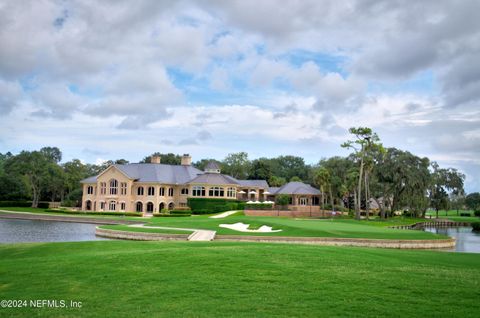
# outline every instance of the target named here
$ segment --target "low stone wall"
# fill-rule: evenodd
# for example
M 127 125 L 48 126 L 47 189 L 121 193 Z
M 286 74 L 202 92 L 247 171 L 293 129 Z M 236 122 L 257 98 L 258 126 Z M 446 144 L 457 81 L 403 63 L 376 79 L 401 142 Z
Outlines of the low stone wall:
M 66 222 L 81 223 L 98 224 L 106 225 L 125 224 L 134 224 L 145 223 L 141 221 L 135 221 L 101 218 L 97 218 L 79 215 L 78 216 L 58 215 L 37 214 L 31 213 L 16 212 L 12 212 L 5 210 L 0 210 L 0 218 L 5 219 L 37 220 L 51 221 Z
M 284 217 L 305 218 L 314 217 L 312 218 L 328 217 L 332 217 L 333 215 L 332 211 L 322 211 L 318 210 L 314 211 L 315 210 L 309 211 L 306 206 L 305 209 L 300 211 L 296 210 L 244 210 L 245 215 L 250 216 L 266 216 L 279 217 L 277 216 Z M 337 216 L 341 215 L 341 212 L 336 212 L 335 215 Z
M 217 235 L 215 238 L 216 241 L 233 241 L 254 242 L 277 243 L 316 244 L 314 245 L 333 246 L 348 246 L 367 247 L 384 248 L 407 249 L 432 249 L 451 248 L 455 247 L 455 238 L 432 240 L 397 240 L 375 239 L 338 238 L 301 237 L 261 236 L 248 236 L 226 235 Z
M 191 233 L 185 234 L 168 234 L 160 233 L 138 232 L 131 232 L 115 230 L 107 229 L 101 229 L 97 227 L 95 233 L 97 236 L 115 239 L 135 240 L 142 241 L 150 241 L 173 240 L 179 240 L 186 241 Z

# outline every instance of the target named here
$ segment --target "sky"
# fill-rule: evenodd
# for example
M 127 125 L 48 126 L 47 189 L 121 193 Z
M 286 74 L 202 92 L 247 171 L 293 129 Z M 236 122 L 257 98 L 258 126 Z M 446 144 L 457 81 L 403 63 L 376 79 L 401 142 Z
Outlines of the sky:
M 349 153 L 339 145 L 349 138 L 349 127 L 366 126 L 377 132 L 386 147 L 396 147 L 436 161 L 443 167 L 452 167 L 466 173 L 466 192 L 480 191 L 480 10 L 480 1 L 392 1 L 310 0 L 296 1 L 274 0 L 210 1 L 88 1 L 9 0 L 0 2 L 0 153 L 39 149 L 44 146 L 56 146 L 62 150 L 64 162 L 76 158 L 91 163 L 123 158 L 135 163 L 154 152 L 190 153 L 194 161 L 203 158 L 223 159 L 229 153 L 247 151 L 250 159 L 283 155 L 303 156 L 307 163 L 316 163 L 322 158 Z

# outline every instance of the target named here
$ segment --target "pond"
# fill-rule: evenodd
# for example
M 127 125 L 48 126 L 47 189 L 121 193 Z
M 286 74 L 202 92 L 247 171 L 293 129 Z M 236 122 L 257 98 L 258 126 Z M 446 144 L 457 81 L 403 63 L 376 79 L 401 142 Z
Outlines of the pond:
M 93 224 L 62 222 L 53 221 L 0 219 L 0 243 L 38 242 L 58 242 L 103 240 L 105 239 L 95 236 L 95 228 L 97 225 Z
M 447 235 L 456 238 L 456 247 L 451 251 L 461 252 L 480 253 L 480 233 L 476 232 L 473 232 L 471 227 L 425 227 L 425 231 L 431 232 L 433 233 Z

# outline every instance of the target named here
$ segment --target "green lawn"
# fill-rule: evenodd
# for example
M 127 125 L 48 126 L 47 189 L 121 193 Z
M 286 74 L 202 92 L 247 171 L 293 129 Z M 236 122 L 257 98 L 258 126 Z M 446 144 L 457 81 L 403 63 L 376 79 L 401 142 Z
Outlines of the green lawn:
M 422 219 L 396 218 L 389 219 L 385 221 L 378 220 L 360 221 L 349 219 L 299 219 L 276 217 L 252 217 L 234 214 L 235 215 L 220 219 L 213 219 L 206 215 L 187 217 L 171 217 L 167 218 L 157 217 L 148 219 L 135 217 L 111 216 L 101 216 L 93 215 L 88 217 L 96 217 L 110 219 L 135 220 L 149 223 L 148 225 L 158 226 L 215 230 L 220 235 L 248 235 L 281 236 L 324 237 L 359 238 L 382 239 L 440 239 L 445 237 L 428 232 L 408 230 L 391 229 L 387 226 L 411 224 L 422 221 Z M 229 229 L 219 227 L 219 224 L 225 223 L 232 224 L 237 222 L 242 222 L 257 227 L 264 225 L 270 226 L 274 229 L 281 229 L 281 232 L 267 233 L 258 233 L 240 232 Z M 8 208 L 12 210 L 19 211 L 26 208 Z M 83 217 L 80 214 L 76 217 Z
M 456 216 L 460 216 L 460 213 L 467 213 L 473 216 L 474 211 L 472 210 L 459 210 L 457 214 L 457 210 L 439 210 L 438 215 L 440 217 Z M 436 217 L 436 212 L 433 210 L 428 210 L 426 213 L 427 217 L 428 216 Z
M 5 317 L 363 317 L 478 317 L 480 290 L 480 254 L 337 247 L 325 247 L 302 245 L 222 242 L 205 243 L 166 242 L 99 241 L 91 242 L 8 244 L 0 245 L 0 299 L 14 300 L 25 299 L 73 300 L 82 303 L 82 308 L 57 309 L 0 308 L 0 316 Z
M 412 230 L 401 230 L 386 228 L 390 225 L 407 224 L 415 223 L 418 220 L 408 221 L 404 220 L 398 221 L 368 221 L 317 219 L 298 219 L 275 217 L 264 217 L 232 216 L 220 219 L 212 219 L 205 216 L 198 216 L 187 218 L 155 218 L 149 220 L 150 225 L 185 228 L 206 229 L 217 231 L 217 235 L 252 235 L 275 236 L 329 237 L 356 238 L 387 239 L 437 239 L 446 237 L 427 232 Z M 274 229 L 281 229 L 281 232 L 267 233 L 258 233 L 240 232 L 229 229 L 219 227 L 219 224 L 232 224 L 238 222 L 242 222 L 246 224 L 251 224 L 255 227 L 266 225 L 270 226 Z

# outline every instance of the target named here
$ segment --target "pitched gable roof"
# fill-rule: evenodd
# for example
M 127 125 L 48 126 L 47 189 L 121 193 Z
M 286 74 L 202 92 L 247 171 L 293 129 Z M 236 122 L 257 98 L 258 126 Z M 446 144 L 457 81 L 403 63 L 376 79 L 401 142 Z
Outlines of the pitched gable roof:
M 274 187 L 270 188 L 270 192 L 273 194 L 297 194 L 314 195 L 318 195 L 322 193 L 317 189 L 309 185 L 302 182 L 290 182 L 277 189 L 273 188 Z
M 191 184 L 194 183 L 205 184 L 220 185 L 239 184 L 237 180 L 227 175 L 216 173 L 206 173 L 201 175 L 200 175 L 195 178 L 189 182 L 187 182 Z

